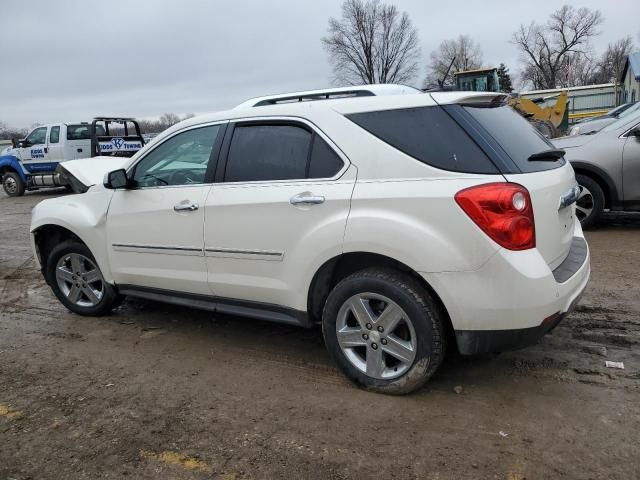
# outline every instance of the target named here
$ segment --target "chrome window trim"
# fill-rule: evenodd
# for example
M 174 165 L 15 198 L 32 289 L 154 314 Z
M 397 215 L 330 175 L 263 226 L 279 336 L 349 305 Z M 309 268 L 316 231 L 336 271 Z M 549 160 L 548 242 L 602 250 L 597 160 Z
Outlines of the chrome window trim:
M 343 168 L 332 177 L 291 179 L 279 180 L 269 180 L 238 182 L 217 182 L 190 184 L 174 185 L 166 185 L 143 187 L 139 187 L 132 190 L 142 190 L 187 187 L 208 186 L 219 186 L 226 185 L 230 186 L 277 185 L 295 184 L 302 183 L 308 184 L 330 182 L 334 182 L 340 179 L 345 174 L 352 164 L 347 155 L 336 145 L 334 141 L 313 122 L 305 118 L 297 116 L 266 116 L 263 115 L 254 117 L 243 117 L 239 118 L 213 121 L 189 126 L 174 132 L 138 158 L 127 169 L 127 175 L 131 174 L 139 162 L 161 145 L 177 135 L 193 129 L 201 128 L 232 123 L 237 124 L 242 122 L 279 121 L 290 121 L 294 123 L 302 123 L 311 129 L 323 139 L 343 162 Z
M 213 121 L 189 126 L 172 133 L 171 135 L 167 136 L 138 158 L 132 164 L 128 166 L 126 171 L 128 175 L 134 171 L 136 166 L 147 156 L 167 141 L 178 135 L 191 130 L 213 126 L 228 124 L 230 120 L 225 120 L 221 121 Z M 156 188 L 159 187 L 140 187 L 135 190 L 141 189 Z M 189 185 L 210 185 L 205 183 L 199 183 L 197 184 L 186 184 Z M 167 186 L 161 186 L 162 188 L 175 186 L 173 185 L 169 185 Z M 174 185 L 177 186 L 185 186 L 183 185 Z
M 618 137 L 619 138 L 629 138 L 629 136 L 630 132 L 639 127 L 640 127 L 640 122 L 631 127 Z
M 351 165 L 351 162 L 347 156 L 335 143 L 331 138 L 327 135 L 313 122 L 305 118 L 297 116 L 267 116 L 245 117 L 229 120 L 236 125 L 243 122 L 282 121 L 286 121 L 304 124 L 321 137 L 343 162 L 343 168 L 332 177 L 274 180 L 246 181 L 236 182 L 218 182 L 214 185 L 227 185 L 231 186 L 248 185 L 280 184 L 295 183 L 313 183 L 335 181 L 341 178 L 346 172 Z

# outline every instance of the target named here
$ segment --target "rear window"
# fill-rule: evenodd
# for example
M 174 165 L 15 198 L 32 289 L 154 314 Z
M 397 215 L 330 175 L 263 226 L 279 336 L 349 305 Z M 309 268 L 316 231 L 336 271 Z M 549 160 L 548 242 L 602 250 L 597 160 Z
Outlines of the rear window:
M 489 108 L 482 107 L 464 106 L 464 110 L 470 114 L 502 148 L 519 169 L 523 173 L 547 170 L 557 168 L 565 164 L 565 160 L 561 159 L 553 161 L 528 161 L 529 156 L 535 153 L 555 148 L 551 142 L 544 137 L 523 117 L 511 107 L 505 106 Z
M 82 124 L 78 125 L 69 125 L 67 128 L 67 140 L 87 140 L 91 138 L 90 134 L 91 130 L 91 126 L 87 124 Z M 100 125 L 96 125 L 96 135 L 101 136 L 107 135 L 106 134 L 104 127 Z
M 358 113 L 347 116 L 350 120 L 388 144 L 421 162 L 440 169 L 465 173 L 498 174 L 498 170 L 488 157 L 457 123 L 440 107 L 434 106 Z

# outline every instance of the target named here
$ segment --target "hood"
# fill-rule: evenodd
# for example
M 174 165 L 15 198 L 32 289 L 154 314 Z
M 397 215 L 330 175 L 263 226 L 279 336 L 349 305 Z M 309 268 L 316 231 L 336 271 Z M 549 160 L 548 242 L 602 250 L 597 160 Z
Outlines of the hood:
M 86 191 L 91 186 L 102 183 L 104 178 L 105 174 L 111 171 L 124 168 L 130 164 L 131 158 L 127 157 L 107 156 L 98 156 L 96 157 L 66 161 L 59 164 L 58 171 L 61 177 L 77 191 L 82 190 Z
M 562 149 L 574 148 L 582 146 L 590 142 L 594 139 L 596 135 L 576 135 L 574 136 L 568 136 L 555 138 L 551 140 L 555 147 Z

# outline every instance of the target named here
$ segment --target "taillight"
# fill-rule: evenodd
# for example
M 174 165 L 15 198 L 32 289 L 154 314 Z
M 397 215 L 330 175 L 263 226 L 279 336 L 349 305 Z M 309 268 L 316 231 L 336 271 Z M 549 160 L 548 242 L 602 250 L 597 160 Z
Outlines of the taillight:
M 535 228 L 533 212 L 529 192 L 523 186 L 513 183 L 491 183 L 472 187 L 462 190 L 455 195 L 455 200 L 470 218 L 491 238 L 501 246 L 510 250 L 525 250 L 535 247 Z

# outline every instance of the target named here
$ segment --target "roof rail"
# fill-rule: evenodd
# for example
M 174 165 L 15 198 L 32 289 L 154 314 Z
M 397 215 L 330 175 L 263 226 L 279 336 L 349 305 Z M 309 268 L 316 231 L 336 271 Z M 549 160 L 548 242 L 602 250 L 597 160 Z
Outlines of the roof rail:
M 402 85 L 388 84 L 375 84 L 368 85 L 345 87 L 280 94 L 262 97 L 253 98 L 246 101 L 235 107 L 237 109 L 273 105 L 284 103 L 292 103 L 354 97 L 365 97 L 370 96 L 420 93 L 420 91 L 412 87 Z

